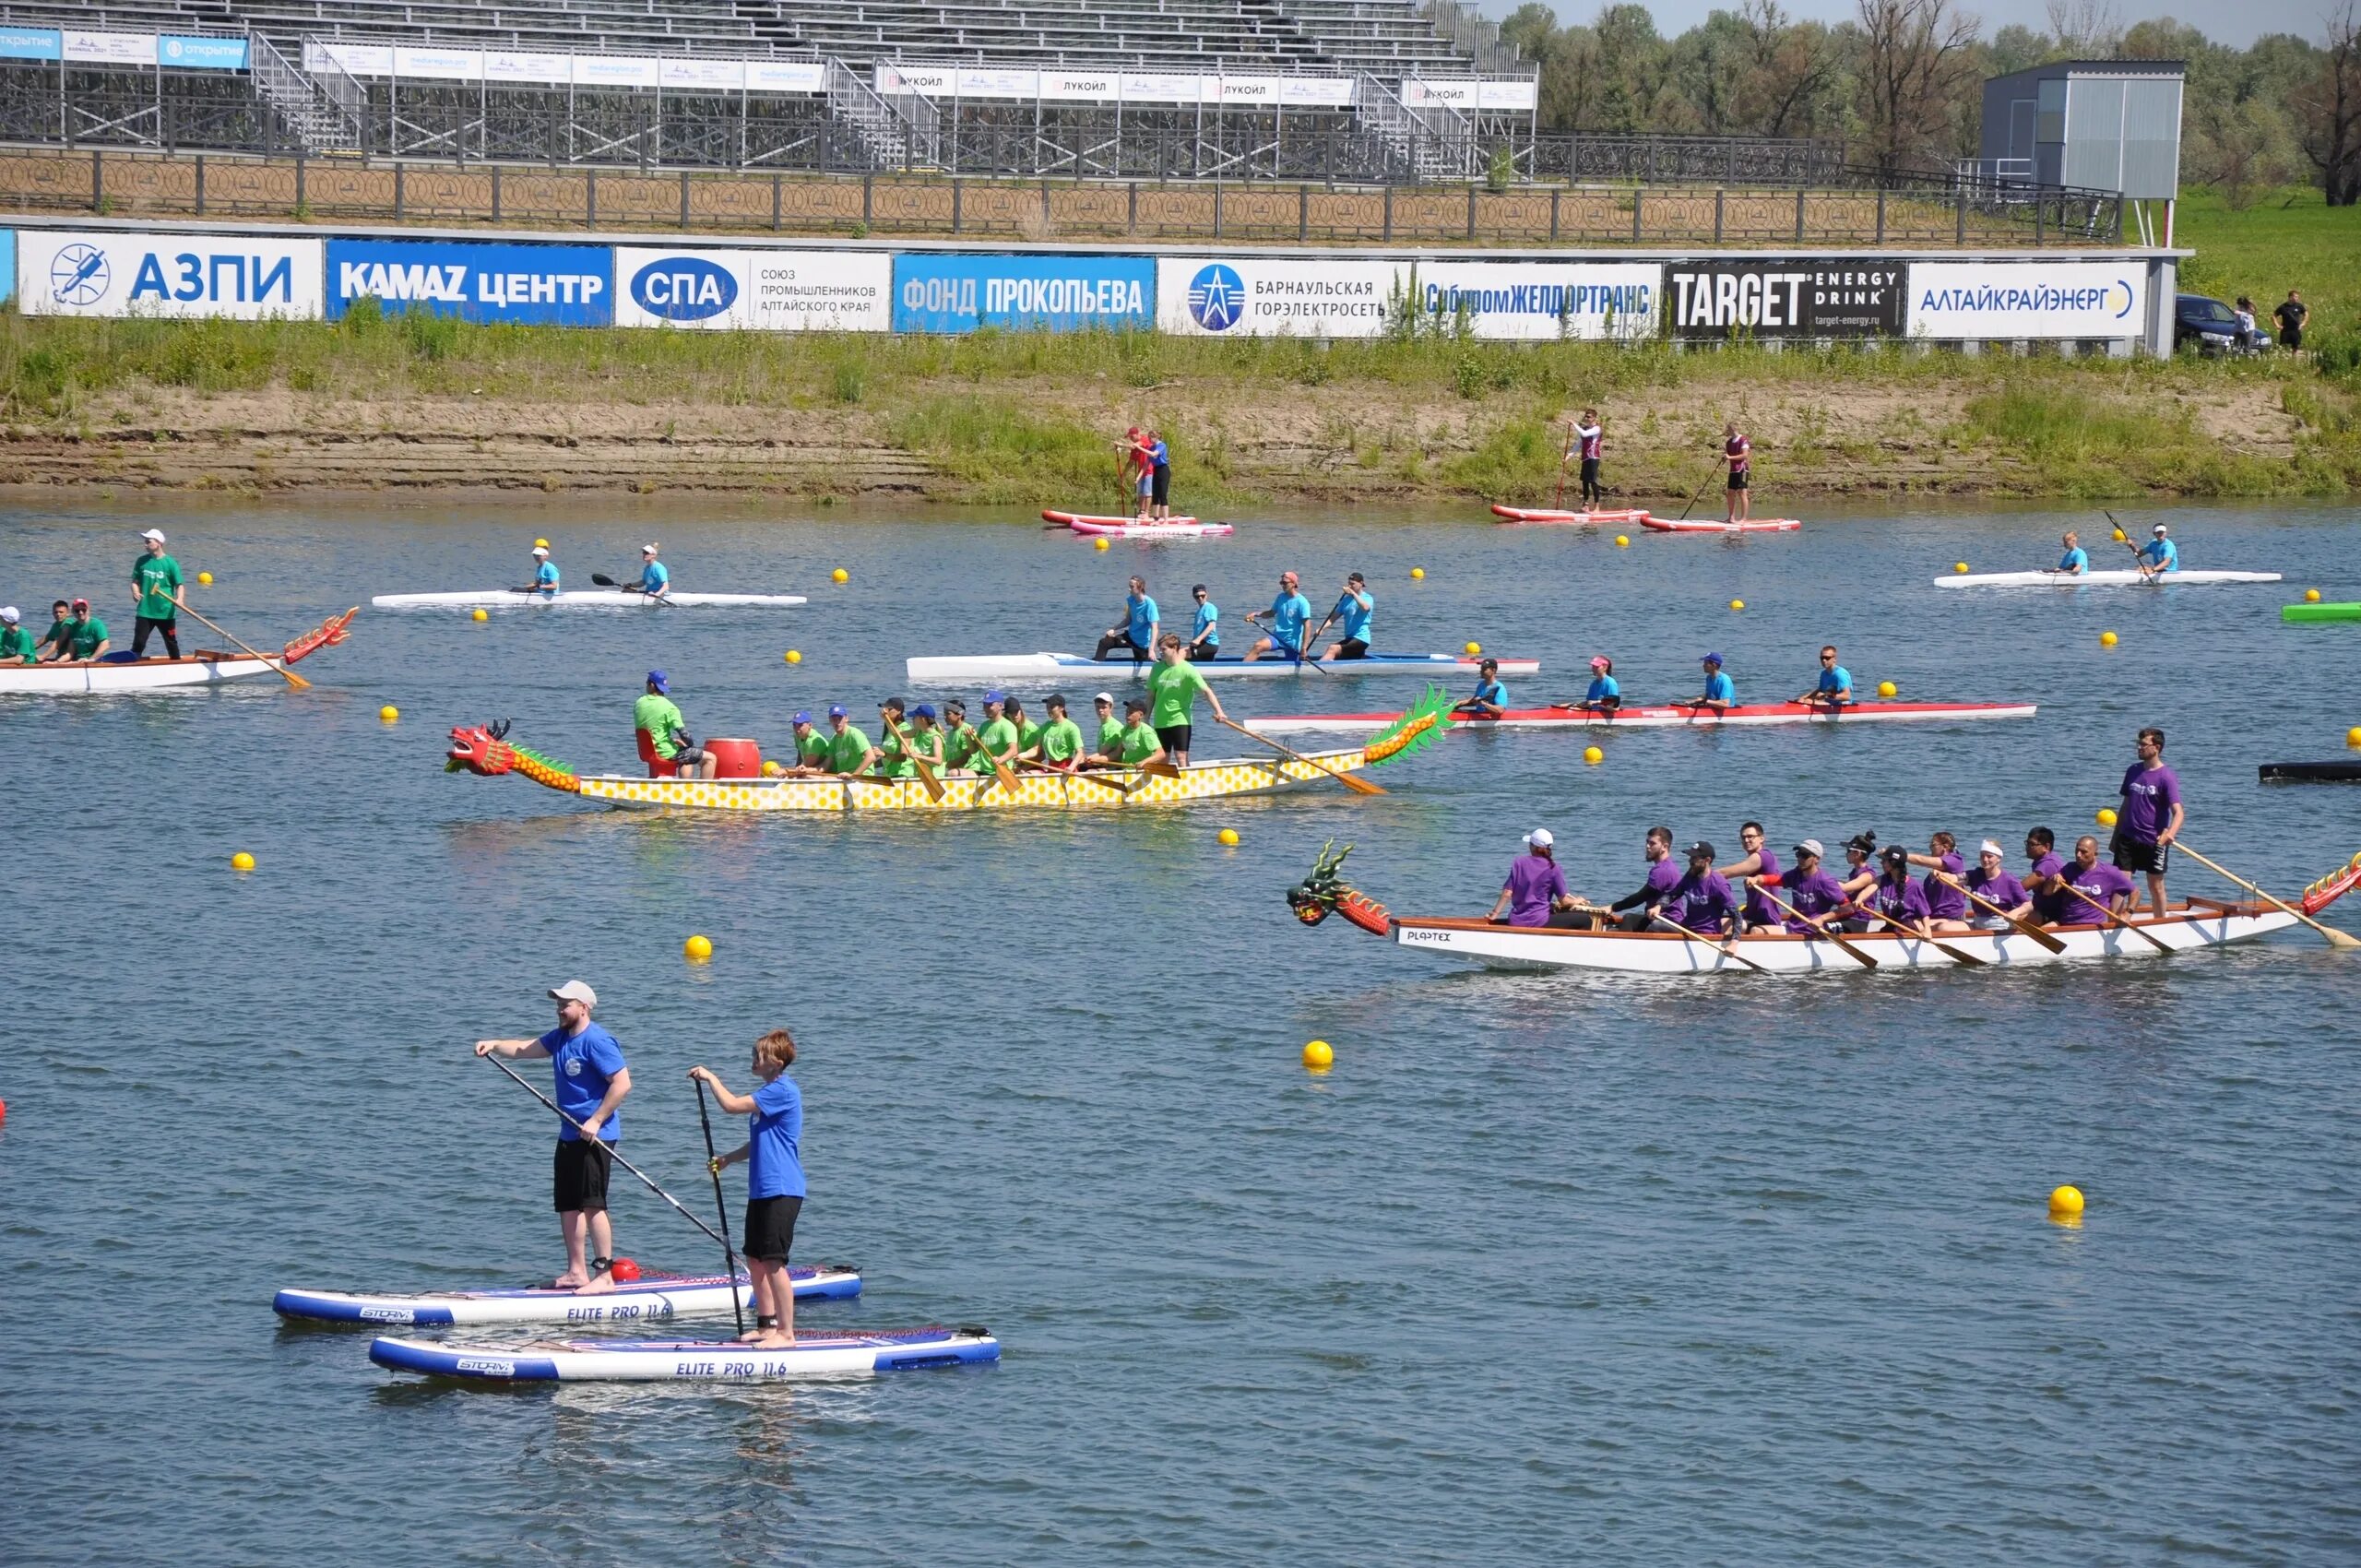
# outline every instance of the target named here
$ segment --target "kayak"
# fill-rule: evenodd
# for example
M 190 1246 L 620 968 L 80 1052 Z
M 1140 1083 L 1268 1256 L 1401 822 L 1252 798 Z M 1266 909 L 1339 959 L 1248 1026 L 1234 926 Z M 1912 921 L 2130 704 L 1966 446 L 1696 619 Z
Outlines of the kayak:
M 2361 602 L 2307 602 L 2284 606 L 2282 612 L 2283 624 L 2326 624 L 2361 621 Z
M 2259 766 L 2259 781 L 2264 783 L 2324 782 L 2347 783 L 2361 783 L 2361 760 L 2333 760 L 2321 762 L 2265 764 Z
M 949 683 L 1003 680 L 1048 683 L 1144 678 L 1153 664 L 1126 659 L 1097 660 L 1073 654 L 1041 652 L 1025 655 L 911 658 L 906 660 L 906 677 L 913 682 Z M 1476 673 L 1479 660 L 1474 657 L 1432 652 L 1429 654 L 1370 654 L 1360 659 L 1299 662 L 1276 656 L 1251 662 L 1236 656 L 1192 661 L 1193 667 L 1205 677 L 1264 677 L 1342 675 L 1431 677 Z M 1497 663 L 1500 675 L 1539 673 L 1538 660 L 1501 659 Z
M 140 692 L 217 684 L 280 671 L 320 648 L 344 643 L 355 607 L 288 644 L 274 657 L 201 649 L 181 658 L 136 659 L 128 650 L 109 653 L 95 660 L 30 665 L 0 664 L 0 695 L 84 695 Z
M 455 592 L 382 595 L 372 598 L 372 606 L 381 609 L 494 609 L 518 607 L 575 608 L 678 607 L 701 608 L 789 607 L 807 603 L 806 597 L 796 595 L 673 591 L 658 600 L 645 594 L 621 589 L 564 590 L 552 595 L 520 589 L 493 589 Z
M 1066 525 L 1074 532 L 1086 536 L 1134 538 L 1186 538 L 1227 536 L 1235 531 L 1231 524 L 1202 521 L 1194 517 L 1173 517 L 1143 523 L 1133 517 L 1072 514 L 1046 509 L 1041 515 L 1046 521 Z
M 643 1273 L 635 1282 L 596 1296 L 542 1287 L 418 1293 L 376 1293 L 280 1289 L 274 1298 L 273 1310 L 283 1317 L 314 1322 L 457 1325 L 545 1322 L 575 1324 L 654 1322 L 693 1313 L 728 1313 L 734 1297 L 751 1308 L 753 1290 L 744 1274 L 738 1275 L 736 1291 L 718 1272 L 701 1275 Z M 857 1270 L 838 1265 L 790 1267 L 793 1293 L 799 1301 L 844 1299 L 859 1296 L 862 1282 Z
M 1518 508 L 1494 504 L 1490 509 L 1497 517 L 1507 522 L 1538 524 L 1579 524 L 1646 522 L 1651 514 L 1644 508 L 1584 511 Z
M 1797 530 L 1802 526 L 1799 520 L 1788 518 L 1763 519 L 1754 518 L 1735 522 L 1714 520 L 1674 520 L 1648 517 L 1641 519 L 1641 526 L 1651 530 L 1665 532 L 1738 533 Z
M 1715 728 L 1729 725 L 1817 723 L 1851 725 L 1869 722 L 2031 718 L 2036 713 L 2035 704 L 1861 701 L 1834 709 L 1798 703 L 1740 705 L 1722 713 L 1686 706 L 1626 707 L 1612 716 L 1552 707 L 1508 710 L 1497 719 L 1454 714 L 1452 730 L 1605 730 L 1659 727 Z M 1259 717 L 1240 720 L 1249 728 L 1263 733 L 1365 732 L 1391 721 L 1396 716 L 1383 713 L 1342 713 L 1338 714 Z
M 1992 588 L 2046 587 L 2059 588 L 2191 585 L 2276 582 L 2282 580 L 2282 574 L 2213 570 L 2183 570 L 2146 578 L 2134 570 L 2092 571 L 2077 576 L 2040 571 L 1988 574 L 1956 574 L 1933 579 L 1935 586 L 1949 588 L 1987 587 Z
M 631 1340 L 564 1339 L 507 1343 L 436 1342 L 382 1336 L 372 1341 L 369 1354 L 374 1363 L 393 1370 L 478 1382 L 694 1381 L 739 1382 L 831 1376 L 998 1361 L 999 1343 L 979 1326 L 915 1328 L 833 1333 L 800 1332 L 793 1347 L 757 1349 L 727 1340 Z

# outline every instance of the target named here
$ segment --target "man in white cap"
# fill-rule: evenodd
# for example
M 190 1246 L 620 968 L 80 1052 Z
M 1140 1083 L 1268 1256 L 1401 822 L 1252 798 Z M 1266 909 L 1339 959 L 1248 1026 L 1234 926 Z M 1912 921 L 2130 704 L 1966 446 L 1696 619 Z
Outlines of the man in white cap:
M 2138 568 L 2143 580 L 2150 580 L 2165 574 L 2180 570 L 2177 546 L 2167 536 L 2168 530 L 2166 524 L 2159 523 L 2153 527 L 2151 542 L 2136 552 Z
M 571 979 L 547 993 L 557 1004 L 557 1028 L 535 1039 L 486 1039 L 475 1042 L 474 1054 L 516 1058 L 552 1060 L 556 1101 L 562 1119 L 554 1164 L 553 1198 L 566 1248 L 567 1268 L 552 1284 L 592 1294 L 611 1290 L 612 1235 L 607 1206 L 612 1146 L 620 1137 L 618 1108 L 633 1086 L 620 1046 L 609 1031 L 590 1021 L 598 995 L 585 981 Z
M 0 664 L 29 664 L 36 662 L 38 643 L 32 633 L 21 626 L 19 612 L 15 606 L 0 607 Z
M 131 578 L 136 612 L 133 657 L 143 659 L 151 633 L 160 633 L 167 658 L 180 658 L 176 631 L 178 611 L 185 607 L 183 574 L 177 562 L 165 552 L 166 535 L 152 528 L 144 533 L 145 551 L 135 562 Z
M 1553 857 L 1554 836 L 1545 828 L 1536 828 L 1523 838 L 1528 853 L 1514 860 L 1499 897 L 1487 918 L 1489 921 L 1519 927 L 1576 927 L 1588 923 L 1573 915 L 1577 906 Z
M 534 581 L 530 587 L 518 590 L 528 593 L 535 593 L 552 598 L 560 592 L 560 571 L 552 558 L 550 548 L 544 543 L 536 542 L 530 553 L 536 563 Z
M 652 600 L 661 600 L 669 591 L 669 569 L 658 559 L 659 548 L 657 543 L 651 542 L 642 546 L 643 563 L 639 581 L 628 586 L 628 590 L 640 593 Z

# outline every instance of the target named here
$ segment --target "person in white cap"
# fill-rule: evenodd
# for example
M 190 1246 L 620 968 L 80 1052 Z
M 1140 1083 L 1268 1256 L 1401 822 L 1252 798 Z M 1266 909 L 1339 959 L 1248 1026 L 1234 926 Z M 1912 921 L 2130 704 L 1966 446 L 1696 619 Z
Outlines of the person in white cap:
M 151 528 L 142 535 L 146 549 L 135 562 L 131 576 L 136 614 L 132 657 L 143 659 L 151 633 L 160 633 L 167 658 L 180 658 L 176 631 L 177 612 L 185 606 L 183 575 L 178 563 L 165 552 L 166 535 Z
M 2138 568 L 2144 581 L 2165 574 L 2180 570 L 2177 546 L 2169 538 L 2166 525 L 2160 523 L 2153 526 L 2151 542 L 2136 552 Z
M 15 606 L 0 607 L 0 664 L 30 664 L 36 662 L 38 643 L 32 633 L 21 626 L 19 612 Z
M 560 591 L 560 572 L 551 556 L 551 551 L 546 544 L 538 543 L 532 548 L 531 554 L 536 564 L 533 585 L 517 591 L 553 597 Z
M 1979 898 L 2004 910 L 2020 920 L 2029 918 L 2032 912 L 2031 896 L 2022 882 L 2005 868 L 2004 852 L 1999 842 L 1987 837 L 1980 845 L 1977 866 L 1968 871 L 1965 877 L 1966 887 Z M 1977 905 L 1977 918 L 1972 923 L 1981 929 L 2002 929 L 2011 922 Z
M 535 1039 L 481 1039 L 473 1048 L 477 1057 L 549 1058 L 553 1063 L 554 1099 L 562 1117 L 553 1170 L 553 1196 L 567 1255 L 567 1269 L 553 1281 L 554 1287 L 595 1294 L 611 1290 L 612 1233 L 607 1208 L 612 1145 L 620 1138 L 618 1108 L 633 1086 L 620 1046 L 610 1032 L 590 1020 L 598 995 L 585 981 L 571 979 L 547 993 L 557 1004 L 557 1028 Z
M 643 562 L 639 579 L 627 587 L 626 591 L 639 592 L 650 599 L 662 599 L 669 591 L 669 569 L 658 559 L 659 549 L 658 543 L 650 542 L 642 547 Z
M 1527 853 L 1513 861 L 1501 891 L 1486 920 L 1519 927 L 1574 927 L 1586 923 L 1572 915 L 1578 905 L 1569 892 L 1561 869 L 1554 862 L 1554 837 L 1547 828 L 1536 828 L 1524 837 Z

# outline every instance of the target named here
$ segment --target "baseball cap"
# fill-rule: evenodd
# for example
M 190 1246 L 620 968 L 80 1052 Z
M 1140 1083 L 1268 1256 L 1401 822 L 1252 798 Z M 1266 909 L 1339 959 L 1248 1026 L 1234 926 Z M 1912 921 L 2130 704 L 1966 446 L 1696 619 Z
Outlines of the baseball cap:
M 1540 848 L 1548 848 L 1554 846 L 1554 837 L 1548 829 L 1537 827 L 1525 836 L 1524 841 L 1528 847 Z
M 665 693 L 669 691 L 669 682 L 666 672 L 659 670 L 648 671 L 646 683 L 658 693 Z
M 552 999 L 563 1001 L 576 1001 L 594 1008 L 599 1002 L 595 991 L 585 981 L 575 979 L 551 989 L 548 993 Z
M 937 718 L 936 709 L 930 704 L 920 703 L 912 711 L 912 718 L 925 718 L 931 719 Z
M 1112 707 L 1115 700 L 1109 693 L 1102 691 L 1095 695 L 1093 699 L 1094 703 L 1105 703 Z
M 13 606 L 0 607 L 0 622 L 12 624 L 17 624 L 20 618 L 18 610 Z
M 1984 840 L 1979 847 L 1979 854 L 1987 853 L 2005 858 L 2005 851 L 1997 841 L 1988 838 Z
M 811 716 L 808 710 L 795 712 L 790 722 L 797 725 L 808 725 L 811 721 Z
M 165 541 L 166 536 L 160 530 L 151 529 L 147 530 L 140 536 L 144 540 L 160 543 Z
M 986 692 L 983 701 L 988 704 L 1004 704 L 1006 699 L 1005 694 L 999 689 Z
M 1702 657 L 1701 663 L 1718 665 L 1724 662 L 1721 655 L 1714 651 L 1709 651 Z
M 1691 845 L 1687 852 L 1688 857 L 1691 859 L 1703 858 L 1713 859 L 1715 854 L 1714 847 L 1708 841 L 1700 840 Z
M 642 554 L 653 555 L 659 552 L 659 545 L 655 542 L 648 542 L 642 547 Z
M 72 608 L 78 610 L 88 610 L 90 606 L 90 601 L 85 598 L 77 597 L 72 601 Z
M 548 547 L 543 545 L 535 545 L 530 553 L 536 556 L 547 557 L 551 552 Z
M 1906 864 L 1909 851 L 1901 845 L 1890 845 L 1885 848 L 1880 857 L 1888 865 L 1896 865 Z
M 1589 667 L 1595 670 L 1603 670 L 1608 667 L 1609 661 L 1603 656 L 1594 656 L 1589 662 Z
M 827 711 L 828 718 L 834 719 L 849 717 L 847 709 L 842 704 L 831 705 Z
M 1145 713 L 1148 709 L 1148 704 L 1143 699 L 1133 698 L 1127 700 L 1124 706 L 1127 712 Z
M 1813 838 L 1807 838 L 1792 846 L 1794 852 L 1799 855 L 1809 854 L 1814 857 L 1824 857 L 1824 850 L 1821 841 Z
M 1043 700 L 1045 707 L 1054 707 L 1064 710 L 1068 706 L 1067 698 L 1062 694 L 1052 694 Z

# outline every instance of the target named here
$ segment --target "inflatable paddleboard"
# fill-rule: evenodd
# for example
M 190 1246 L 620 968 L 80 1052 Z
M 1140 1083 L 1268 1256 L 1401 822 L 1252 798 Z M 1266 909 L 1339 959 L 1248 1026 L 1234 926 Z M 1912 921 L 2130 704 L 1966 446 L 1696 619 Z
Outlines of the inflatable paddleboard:
M 613 1291 L 589 1295 L 542 1287 L 407 1294 L 282 1289 L 276 1293 L 272 1308 L 283 1317 L 314 1322 L 375 1324 L 469 1325 L 527 1323 L 581 1324 L 661 1322 L 679 1315 L 730 1313 L 733 1296 L 752 1311 L 752 1288 L 742 1272 L 734 1293 L 723 1274 L 700 1275 L 648 1273 Z M 798 1301 L 858 1297 L 862 1283 L 858 1270 L 839 1265 L 790 1267 L 793 1293 Z
M 1644 522 L 1651 515 L 1645 508 L 1601 510 L 1588 512 L 1546 509 L 1518 508 L 1495 504 L 1489 508 L 1498 517 L 1507 522 L 1536 524 L 1574 524 Z
M 1733 523 L 1717 520 L 1673 520 L 1650 517 L 1641 519 L 1641 526 L 1651 530 L 1667 532 L 1726 533 L 1787 531 L 1798 530 L 1802 526 L 1799 520 L 1789 518 L 1752 518 Z
M 1000 1344 L 980 1326 L 914 1328 L 843 1333 L 800 1332 L 793 1347 L 758 1349 L 728 1340 L 629 1340 L 566 1339 L 493 1344 L 430 1341 L 382 1336 L 372 1341 L 369 1358 L 382 1367 L 426 1375 L 491 1383 L 621 1381 L 743 1382 L 848 1375 L 998 1361 Z
M 1142 523 L 1134 517 L 1073 514 L 1047 509 L 1040 514 L 1046 521 L 1065 525 L 1074 532 L 1086 536 L 1134 538 L 1192 538 L 1227 536 L 1235 531 L 1232 524 L 1203 521 L 1193 517 L 1178 517 Z

